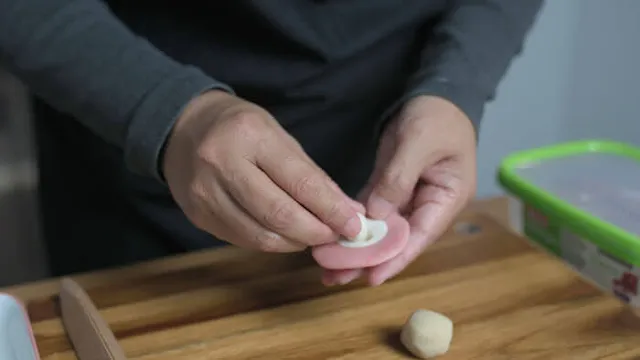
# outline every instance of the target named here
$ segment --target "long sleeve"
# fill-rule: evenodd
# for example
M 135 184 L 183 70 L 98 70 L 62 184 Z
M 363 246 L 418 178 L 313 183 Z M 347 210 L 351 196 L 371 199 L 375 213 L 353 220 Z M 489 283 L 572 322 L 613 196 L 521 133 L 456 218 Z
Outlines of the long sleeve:
M 132 32 L 111 13 L 109 8 L 99 0 L 0 0 L 0 61 L 25 82 L 32 92 L 59 110 L 72 115 L 106 140 L 123 148 L 126 164 L 135 172 L 160 179 L 158 158 L 166 138 L 182 108 L 194 97 L 206 90 L 217 88 L 232 92 L 229 87 L 211 78 L 198 69 L 178 63 Z
M 442 97 L 454 103 L 470 118 L 477 130 L 487 102 L 493 99 L 498 85 L 513 59 L 520 53 L 527 34 L 534 22 L 543 0 L 456 0 L 450 2 L 449 8 L 435 28 L 433 34 L 427 37 L 428 42 L 421 54 L 418 70 L 410 79 L 405 95 L 384 115 L 383 120 L 395 113 L 400 106 L 409 99 L 419 95 L 430 95 Z

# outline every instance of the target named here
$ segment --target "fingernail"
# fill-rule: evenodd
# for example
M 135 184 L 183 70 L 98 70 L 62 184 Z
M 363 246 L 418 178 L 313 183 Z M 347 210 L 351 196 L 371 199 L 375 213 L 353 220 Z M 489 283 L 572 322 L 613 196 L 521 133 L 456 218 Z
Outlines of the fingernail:
M 335 285 L 336 285 L 334 281 L 327 279 L 323 277 L 321 280 L 322 284 L 327 287 L 331 287 Z
M 342 276 L 337 282 L 341 285 L 346 285 L 354 281 L 360 277 L 362 273 L 362 270 L 353 270 L 345 276 Z
M 352 279 L 342 279 L 338 281 L 338 285 L 343 286 L 347 285 L 353 281 Z
M 373 287 L 380 286 L 387 282 L 388 281 L 393 277 L 389 275 L 385 276 L 381 276 L 379 275 L 377 276 L 373 276 L 369 278 L 369 285 Z
M 379 195 L 372 194 L 369 199 L 367 209 L 371 217 L 377 219 L 384 219 L 392 212 L 394 208 L 393 204 L 392 204 L 383 198 L 378 196 Z
M 353 238 L 357 236 L 359 234 L 361 227 L 361 223 L 360 219 L 357 215 L 348 220 L 343 230 L 345 236 L 349 238 Z

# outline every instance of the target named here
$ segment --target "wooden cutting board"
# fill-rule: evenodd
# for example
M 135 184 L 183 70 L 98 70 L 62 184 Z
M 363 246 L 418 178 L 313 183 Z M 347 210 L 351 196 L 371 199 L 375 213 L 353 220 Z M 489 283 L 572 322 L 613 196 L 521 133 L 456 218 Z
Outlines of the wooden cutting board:
M 319 281 L 319 272 L 309 256 L 260 254 L 229 248 L 145 263 L 126 268 L 75 277 L 86 289 L 115 333 L 129 358 L 156 360 L 231 359 L 371 359 L 410 359 L 398 341 L 398 331 L 410 313 L 419 308 L 435 310 L 451 317 L 455 325 L 452 348 L 442 359 L 640 359 L 640 321 L 619 302 L 584 282 L 556 259 L 536 249 L 486 216 L 472 213 L 463 216 L 452 230 L 396 279 L 376 288 L 368 287 L 362 282 L 342 287 L 325 288 Z M 8 289 L 27 303 L 39 349 L 44 359 L 75 359 L 58 316 L 55 294 L 57 282 L 48 282 Z

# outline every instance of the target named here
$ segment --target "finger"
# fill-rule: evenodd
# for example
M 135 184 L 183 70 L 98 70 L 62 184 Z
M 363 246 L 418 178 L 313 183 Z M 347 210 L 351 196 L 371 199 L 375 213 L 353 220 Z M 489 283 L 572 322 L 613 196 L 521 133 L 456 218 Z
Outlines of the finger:
M 349 197 L 329 175 L 313 161 L 298 142 L 297 142 L 287 134 L 285 132 L 286 137 L 289 141 L 291 149 L 295 151 L 299 156 L 310 164 L 317 167 L 323 173 L 328 184 L 331 185 L 334 190 L 344 196 L 351 204 L 355 211 L 363 214 L 367 211 L 364 206 L 361 202 L 355 200 Z
M 325 286 L 344 285 L 350 283 L 358 278 L 362 275 L 363 271 L 362 269 L 346 269 L 344 270 L 325 270 L 322 276 L 322 282 Z
M 285 237 L 299 243 L 311 246 L 337 241 L 334 232 L 273 182 L 265 173 L 250 162 L 246 161 L 237 164 L 235 169 L 229 171 L 223 176 L 224 185 L 236 201 L 264 227 Z
M 457 201 L 453 199 L 451 195 L 443 194 L 443 190 L 434 187 L 424 186 L 418 192 L 416 201 L 424 201 L 422 205 L 416 208 L 409 218 L 410 232 L 410 237 L 406 247 L 398 256 L 386 262 L 371 269 L 369 273 L 369 282 L 373 285 L 379 285 L 390 278 L 395 276 L 418 257 L 426 248 L 440 237 L 446 230 L 459 212 L 460 208 Z
M 350 199 L 341 192 L 337 190 L 325 176 L 324 172 L 316 166 L 307 162 L 297 154 L 292 152 L 283 146 L 271 146 L 257 156 L 257 165 L 282 189 L 334 231 L 349 238 L 355 237 L 360 232 L 360 221 Z M 289 155 L 283 158 L 283 153 Z
M 262 226 L 258 222 L 239 207 L 226 191 L 216 184 L 212 184 L 209 188 L 208 195 L 201 198 L 207 203 L 202 207 L 210 211 L 201 211 L 201 217 L 196 222 L 198 227 L 225 241 L 240 247 L 267 252 L 295 252 L 304 250 L 306 246 L 286 238 Z
M 365 203 L 366 203 L 372 193 L 373 189 L 373 184 L 369 182 L 358 194 L 356 199 Z M 406 218 L 408 213 L 411 211 L 412 202 L 407 200 L 407 203 L 399 208 L 395 210 L 404 218 Z M 367 214 L 371 217 L 375 217 L 368 212 Z
M 384 135 L 381 139 L 378 148 L 373 170 L 364 187 L 360 191 L 357 196 L 356 199 L 366 204 L 368 199 L 373 191 L 375 185 L 379 180 L 384 170 L 392 158 L 396 146 L 395 144 L 395 136 Z
M 352 207 L 355 211 L 362 214 L 366 214 L 366 209 L 364 205 L 360 202 L 356 200 L 351 198 L 346 194 L 343 191 L 336 183 L 329 178 L 328 182 L 330 186 L 332 186 L 334 190 L 338 192 L 344 196 L 348 201 Z
M 380 162 L 380 166 L 377 170 L 373 182 L 373 188 L 367 202 L 366 207 L 371 217 L 380 219 L 385 218 L 391 213 L 405 206 L 412 197 L 414 190 L 423 171 L 440 160 L 442 156 L 435 147 L 428 142 L 420 139 L 420 135 L 406 131 L 402 134 L 391 134 L 384 137 L 380 145 L 379 156 L 385 157 Z

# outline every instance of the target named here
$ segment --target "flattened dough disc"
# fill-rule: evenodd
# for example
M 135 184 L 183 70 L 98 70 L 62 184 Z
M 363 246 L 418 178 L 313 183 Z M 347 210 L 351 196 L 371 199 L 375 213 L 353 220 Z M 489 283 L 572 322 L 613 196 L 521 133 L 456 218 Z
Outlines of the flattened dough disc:
M 332 270 L 364 268 L 375 266 L 387 261 L 399 254 L 404 248 L 408 240 L 409 230 L 409 226 L 405 219 L 397 214 L 392 214 L 385 220 L 387 225 L 387 235 L 381 240 L 371 245 L 363 247 L 348 247 L 339 243 L 323 244 L 312 249 L 312 254 L 317 263 L 324 268 Z

